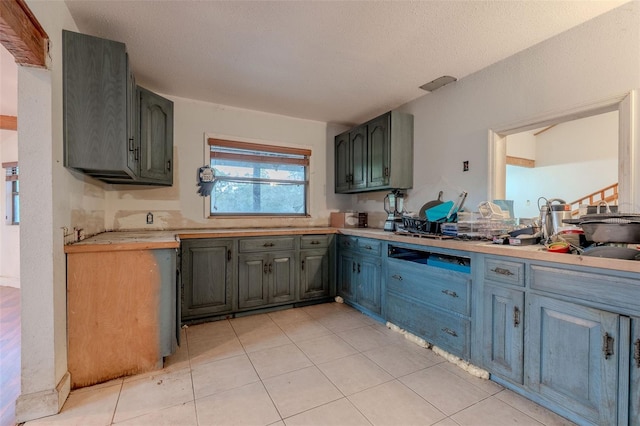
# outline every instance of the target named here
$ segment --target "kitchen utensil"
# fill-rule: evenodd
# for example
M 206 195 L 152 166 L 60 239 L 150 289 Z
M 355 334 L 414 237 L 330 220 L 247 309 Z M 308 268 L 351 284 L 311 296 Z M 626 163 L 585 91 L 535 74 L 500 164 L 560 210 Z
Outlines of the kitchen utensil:
M 538 200 L 541 227 L 543 232 L 543 238 L 548 239 L 553 235 L 557 234 L 559 230 L 563 225 L 564 221 L 571 218 L 571 214 L 570 205 L 561 199 L 547 199 L 541 196 Z M 541 205 L 540 202 L 543 199 L 545 203 Z
M 436 222 L 445 219 L 451 210 L 455 206 L 453 201 L 448 201 L 441 204 L 426 210 L 426 217 L 428 221 L 432 222 Z
M 549 244 L 547 247 L 547 251 L 553 253 L 568 253 L 570 250 L 570 244 L 566 242 L 556 242 Z
M 589 221 L 580 223 L 580 224 L 585 233 L 585 238 L 589 241 L 605 243 L 619 243 L 636 244 L 640 243 L 640 222 L 622 223 L 609 223 L 602 221 Z
M 467 192 L 463 191 L 460 195 L 456 203 L 447 214 L 446 219 L 447 221 L 451 220 L 452 215 L 456 214 L 462 207 L 463 206 L 467 196 Z
M 443 191 L 439 191 L 438 197 L 436 200 L 432 200 L 428 202 L 423 205 L 419 212 L 419 218 L 423 220 L 426 220 L 426 210 L 427 210 L 443 203 L 442 199 L 443 193 Z
M 640 251 L 632 248 L 623 247 L 601 246 L 594 246 L 596 247 L 591 247 L 584 250 L 583 255 L 589 256 L 620 259 L 631 260 L 640 260 Z

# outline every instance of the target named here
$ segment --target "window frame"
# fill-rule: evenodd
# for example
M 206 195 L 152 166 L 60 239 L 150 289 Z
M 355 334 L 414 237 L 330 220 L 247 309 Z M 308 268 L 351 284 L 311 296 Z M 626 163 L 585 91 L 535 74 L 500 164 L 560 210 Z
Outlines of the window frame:
M 253 160 L 266 163 L 274 164 L 273 159 L 266 156 L 244 154 L 222 153 L 214 154 L 210 147 L 214 146 L 251 151 L 258 151 L 299 156 L 304 158 L 281 158 L 276 163 L 285 164 L 303 165 L 305 174 L 304 181 L 299 182 L 303 184 L 304 196 L 304 213 L 262 213 L 250 212 L 242 213 L 231 212 L 213 213 L 212 208 L 212 196 L 205 197 L 204 210 L 205 218 L 232 218 L 237 219 L 248 218 L 303 218 L 310 217 L 310 200 L 311 194 L 310 175 L 312 149 L 289 146 L 279 143 L 244 139 L 238 140 L 222 136 L 205 135 L 204 147 L 206 164 L 211 165 L 212 158 L 222 158 L 232 160 Z M 283 181 L 274 178 L 273 183 L 292 183 L 289 181 Z M 259 183 L 261 179 L 255 180 L 248 181 Z M 269 182 L 268 178 L 263 182 Z

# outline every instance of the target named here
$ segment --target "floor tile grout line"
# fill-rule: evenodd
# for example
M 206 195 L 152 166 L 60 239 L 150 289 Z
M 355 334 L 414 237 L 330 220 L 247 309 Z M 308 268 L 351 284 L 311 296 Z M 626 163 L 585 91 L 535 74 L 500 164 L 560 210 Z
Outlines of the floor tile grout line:
M 110 425 L 113 425 L 115 420 L 115 415 L 117 411 L 118 405 L 120 401 L 121 395 L 122 397 L 122 392 L 124 384 L 124 378 L 120 383 L 120 388 L 118 392 L 118 396 L 116 400 L 113 411 L 111 415 Z

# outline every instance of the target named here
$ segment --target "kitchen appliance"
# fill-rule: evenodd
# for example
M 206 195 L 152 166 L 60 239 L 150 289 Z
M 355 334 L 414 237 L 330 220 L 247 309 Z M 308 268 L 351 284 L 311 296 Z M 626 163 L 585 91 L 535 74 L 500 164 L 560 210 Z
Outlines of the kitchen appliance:
M 571 206 L 561 199 L 547 199 L 543 197 L 538 198 L 538 203 L 540 214 L 540 219 L 541 229 L 543 233 L 543 238 L 546 240 L 558 233 L 560 229 L 564 226 L 563 221 L 571 219 Z M 545 200 L 544 204 L 540 205 L 541 200 Z
M 384 225 L 384 231 L 395 232 L 400 224 L 402 224 L 402 213 L 404 210 L 404 195 L 399 189 L 394 189 L 384 197 L 384 209 L 387 214 L 388 215 Z

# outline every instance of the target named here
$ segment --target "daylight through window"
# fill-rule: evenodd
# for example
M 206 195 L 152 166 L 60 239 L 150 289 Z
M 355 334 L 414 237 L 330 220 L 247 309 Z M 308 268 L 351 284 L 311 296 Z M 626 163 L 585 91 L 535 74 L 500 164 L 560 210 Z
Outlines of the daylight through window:
M 9 163 L 2 163 L 2 167 L 6 170 L 6 179 L 5 177 L 6 185 L 6 207 L 5 222 L 9 225 L 19 225 L 19 183 L 18 176 L 19 170 L 17 162 L 11 162 Z
M 302 215 L 307 215 L 308 171 L 311 150 L 302 149 L 210 138 L 208 142 L 210 149 L 210 165 L 215 171 L 215 182 L 211 196 L 211 215 Z

